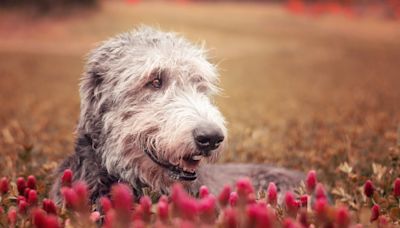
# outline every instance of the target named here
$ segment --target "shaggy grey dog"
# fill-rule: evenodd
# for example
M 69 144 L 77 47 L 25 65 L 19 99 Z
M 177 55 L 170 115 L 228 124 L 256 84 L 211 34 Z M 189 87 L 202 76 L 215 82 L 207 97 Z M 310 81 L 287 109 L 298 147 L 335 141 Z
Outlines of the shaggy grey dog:
M 241 164 L 211 165 L 220 155 L 226 143 L 227 132 L 223 116 L 211 101 L 211 97 L 218 93 L 218 75 L 215 66 L 207 61 L 204 49 L 191 44 L 186 40 L 173 33 L 166 33 L 147 27 L 141 27 L 133 31 L 119 35 L 106 41 L 90 53 L 80 87 L 81 103 L 81 111 L 79 120 L 75 153 L 64 161 L 59 168 L 51 194 L 56 201 L 60 203 L 60 177 L 65 169 L 70 168 L 74 173 L 73 180 L 83 180 L 88 184 L 92 202 L 95 203 L 99 197 L 108 194 L 113 183 L 122 182 L 129 184 L 137 196 L 142 195 L 145 187 L 158 194 L 168 194 L 171 185 L 176 182 L 181 182 L 188 191 L 195 195 L 200 185 L 207 185 L 214 194 L 226 184 L 231 184 L 240 177 L 248 176 L 253 180 L 256 189 L 265 188 L 270 181 L 274 181 L 283 192 L 299 183 L 303 175 L 296 172 L 264 165 L 247 165 Z

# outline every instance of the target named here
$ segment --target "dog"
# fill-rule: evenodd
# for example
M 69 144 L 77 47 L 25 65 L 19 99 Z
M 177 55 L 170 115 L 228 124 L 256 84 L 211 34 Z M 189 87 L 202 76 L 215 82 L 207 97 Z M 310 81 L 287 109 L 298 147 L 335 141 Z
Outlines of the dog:
M 87 65 L 80 84 L 81 110 L 77 128 L 75 152 L 62 163 L 56 173 L 56 179 L 51 191 L 52 198 L 59 203 L 62 199 L 60 192 L 61 184 L 60 177 L 65 169 L 70 169 L 74 172 L 73 181 L 85 181 L 90 192 L 90 199 L 94 204 L 101 197 L 109 194 L 110 188 L 114 183 L 123 182 L 130 186 L 137 198 L 144 194 L 143 189 L 147 188 L 156 193 L 169 195 L 171 185 L 179 181 L 190 194 L 196 195 L 200 185 L 206 185 L 212 193 L 218 193 L 225 184 L 233 184 L 238 178 L 249 177 L 257 190 L 265 189 L 269 182 L 274 182 L 281 193 L 294 188 L 305 177 L 302 173 L 272 166 L 256 164 L 215 164 L 227 144 L 227 130 L 224 118 L 212 101 L 212 97 L 219 93 L 217 68 L 207 58 L 205 49 L 192 44 L 182 37 L 174 33 L 160 31 L 151 27 L 141 26 L 132 31 L 118 35 L 102 43 L 89 54 Z

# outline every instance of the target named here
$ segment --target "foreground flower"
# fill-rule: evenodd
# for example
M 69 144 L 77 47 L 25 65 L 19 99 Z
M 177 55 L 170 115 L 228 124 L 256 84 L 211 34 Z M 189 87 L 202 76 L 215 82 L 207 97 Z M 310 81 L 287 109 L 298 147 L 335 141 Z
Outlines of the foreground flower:
M 27 180 L 26 184 L 27 182 L 27 187 L 31 189 L 36 189 L 36 179 L 33 175 L 29 175 L 31 176 L 28 176 Z
M 62 181 L 62 186 L 69 187 L 71 187 L 72 183 L 73 173 L 71 169 L 67 169 L 63 172 Z
M 251 180 L 247 178 L 243 178 L 241 179 L 240 179 L 236 182 L 237 192 L 240 198 L 241 197 L 247 197 L 247 195 L 254 192 L 253 187 L 250 181 Z
M 174 211 L 174 212 L 184 219 L 193 220 L 197 213 L 197 203 L 194 199 L 190 197 L 186 191 L 183 188 L 181 184 L 175 184 L 172 188 L 171 198 Z
M 364 185 L 364 192 L 365 196 L 369 197 L 369 198 L 373 196 L 374 191 L 374 187 L 372 182 L 371 180 L 367 180 Z
M 38 196 L 36 190 L 32 190 L 32 188 L 29 192 L 28 197 L 28 202 L 30 205 L 34 205 L 37 204 L 38 200 Z
M 25 182 L 24 178 L 20 177 L 17 180 L 17 189 L 20 195 L 24 195 L 26 186 L 26 182 Z
M 140 198 L 140 204 L 142 211 L 143 214 L 142 215 L 143 220 L 148 222 L 149 221 L 150 221 L 151 212 L 151 208 L 152 204 L 150 197 L 146 196 L 144 196 Z
M 198 210 L 200 215 L 200 219 L 210 224 L 214 223 L 216 218 L 216 199 L 214 195 L 210 194 L 203 198 L 202 198 L 198 204 Z
M 304 227 L 309 227 L 310 223 L 309 222 L 309 218 L 307 217 L 309 217 L 307 213 L 307 210 L 303 209 L 302 209 L 299 214 L 298 219 L 299 223 Z
M 107 214 L 108 211 L 112 209 L 112 204 L 109 198 L 107 197 L 102 197 L 101 196 L 100 201 L 101 208 L 104 214 Z
M 219 204 L 223 207 L 227 206 L 227 205 L 229 202 L 229 200 L 231 192 L 231 187 L 229 185 L 225 185 L 221 192 L 220 193 L 218 197 Z
M 32 213 L 32 221 L 36 228 L 59 228 L 61 227 L 58 221 L 57 217 L 56 217 L 53 215 L 46 215 L 46 214 L 43 210 L 37 209 L 35 209 Z
M 199 188 L 199 197 L 202 198 L 203 198 L 209 194 L 209 191 L 207 187 L 203 185 Z
M 274 214 L 269 210 L 271 209 L 267 208 L 265 204 L 249 204 L 246 209 L 247 218 L 246 227 L 268 228 L 274 226 L 275 219 Z
M 230 206 L 236 206 L 238 200 L 238 196 L 237 192 L 231 192 L 229 198 L 229 202 Z
M 310 194 L 315 190 L 317 183 L 317 178 L 316 171 L 314 170 L 312 170 L 308 172 L 306 179 L 306 187 L 309 194 Z
M 169 212 L 168 203 L 166 202 L 160 201 L 157 205 L 157 213 L 159 218 L 162 222 L 166 223 L 169 217 Z
M 318 198 L 314 205 L 314 209 L 317 219 L 321 221 L 325 220 L 327 215 L 328 205 L 327 200 L 323 198 L 320 198 L 319 200 Z
M 292 192 L 286 192 L 285 197 L 285 204 L 286 210 L 289 215 L 294 217 L 297 213 L 297 211 L 299 207 L 299 202 L 296 201 L 295 197 Z
M 267 202 L 272 205 L 276 205 L 277 203 L 277 188 L 275 184 L 276 183 L 270 182 L 267 189 Z
M 65 187 L 64 186 L 61 190 L 61 192 L 64 198 L 65 203 L 67 208 L 76 209 L 78 206 L 78 197 L 76 193 L 73 189 Z
M 348 209 L 344 207 L 340 207 L 337 211 L 336 214 L 335 221 L 338 226 L 342 228 L 344 228 L 349 227 L 350 223 L 350 215 Z
M 316 199 L 322 199 L 327 200 L 327 196 L 324 186 L 320 183 L 318 183 L 315 189 L 315 195 Z
M 2 177 L 4 178 L 1 178 L 0 183 L 0 194 L 4 194 L 8 193 L 9 189 L 9 185 L 8 180 L 6 177 Z
M 370 221 L 372 222 L 378 219 L 380 215 L 380 209 L 379 205 L 375 204 L 371 209 L 371 214 Z
M 302 228 L 302 226 L 292 219 L 290 218 L 285 218 L 282 225 L 283 227 L 284 228 Z
M 238 218 L 236 210 L 233 208 L 227 207 L 223 212 L 223 227 L 230 228 L 237 228 L 239 224 L 238 223 Z
M 42 203 L 42 207 L 44 211 L 45 211 L 49 214 L 57 215 L 57 208 L 55 204 L 52 200 L 48 199 L 44 199 Z
M 395 197 L 398 198 L 400 198 L 400 178 L 396 178 L 396 180 L 394 182 L 394 188 L 393 192 Z
M 18 212 L 23 215 L 26 214 L 28 206 L 29 206 L 27 202 L 25 201 L 20 201 L 18 204 Z
M 101 216 L 99 212 L 97 211 L 95 211 L 90 214 L 90 219 L 92 222 L 96 222 L 100 220 Z
M 119 212 L 126 213 L 130 213 L 130 212 L 133 207 L 133 195 L 131 189 L 126 185 L 122 184 L 118 184 L 113 187 L 111 192 L 112 200 L 115 209 Z
M 300 197 L 300 206 L 303 207 L 307 207 L 308 203 L 308 200 L 309 196 L 307 195 L 303 195 L 301 196 Z
M 10 225 L 14 226 L 16 224 L 17 220 L 17 210 L 13 207 L 11 208 L 10 208 L 7 214 L 7 218 Z

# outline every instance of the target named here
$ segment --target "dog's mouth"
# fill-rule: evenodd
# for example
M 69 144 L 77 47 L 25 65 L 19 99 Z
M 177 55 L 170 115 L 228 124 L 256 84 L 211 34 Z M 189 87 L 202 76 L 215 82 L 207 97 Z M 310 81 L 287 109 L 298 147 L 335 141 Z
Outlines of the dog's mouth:
M 169 162 L 160 160 L 151 150 L 147 149 L 143 150 L 147 156 L 155 163 L 168 171 L 168 175 L 172 178 L 177 180 L 188 181 L 193 181 L 197 179 L 197 176 L 196 169 L 201 161 L 203 157 L 202 155 L 189 155 L 185 157 L 182 158 L 178 164 L 173 164 Z

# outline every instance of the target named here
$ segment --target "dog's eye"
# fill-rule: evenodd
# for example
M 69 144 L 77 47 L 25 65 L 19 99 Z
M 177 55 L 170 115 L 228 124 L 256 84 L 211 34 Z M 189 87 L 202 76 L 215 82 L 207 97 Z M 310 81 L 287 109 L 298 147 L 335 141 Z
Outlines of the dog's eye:
M 153 88 L 160 89 L 162 86 L 162 82 L 161 78 L 157 78 L 153 80 L 150 82 L 150 84 Z

